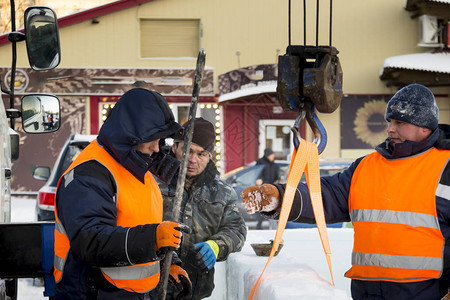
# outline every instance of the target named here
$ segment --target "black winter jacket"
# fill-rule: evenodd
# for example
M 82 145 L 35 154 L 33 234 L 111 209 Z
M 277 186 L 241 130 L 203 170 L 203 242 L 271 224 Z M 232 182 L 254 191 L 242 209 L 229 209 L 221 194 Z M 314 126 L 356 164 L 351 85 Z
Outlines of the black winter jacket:
M 280 174 L 279 167 L 275 162 L 271 161 L 266 157 L 262 157 L 262 158 L 258 160 L 256 164 L 259 165 L 264 165 L 264 168 L 260 174 L 258 179 L 260 179 L 265 183 L 272 184 L 277 183 L 280 179 Z
M 156 289 L 146 294 L 131 293 L 114 287 L 100 274 L 99 267 L 126 266 L 160 259 L 155 251 L 155 232 L 158 224 L 148 224 L 130 228 L 116 226 L 117 209 L 115 199 L 118 188 L 112 175 L 106 167 L 95 161 L 88 161 L 74 168 L 74 178 L 66 185 L 66 179 L 62 177 L 56 196 L 56 203 L 59 219 L 66 230 L 71 245 L 61 281 L 56 286 L 55 299 L 131 299 L 157 299 Z M 138 179 L 142 182 L 149 167 L 149 162 L 140 156 L 135 150 L 136 145 L 174 134 L 181 128 L 175 121 L 166 101 L 161 95 L 142 89 L 133 89 L 123 95 L 100 130 L 97 141 L 108 153 Z
M 220 180 L 214 163 L 210 161 L 204 171 L 197 176 L 193 184 L 183 191 L 180 217 L 179 221 L 189 226 L 192 230 L 192 234 L 184 234 L 181 246 L 178 254 L 183 263 L 193 285 L 193 299 L 201 299 L 210 296 L 214 288 L 214 268 L 205 273 L 201 271 L 192 263 L 194 260 L 190 251 L 193 245 L 197 243 L 212 240 L 218 244 L 220 250 L 217 261 L 225 261 L 229 254 L 241 250 L 246 239 L 247 229 L 244 221 L 238 210 L 236 193 L 232 187 Z M 164 220 L 171 220 L 174 198 L 176 189 L 177 177 L 168 185 L 158 181 L 164 200 Z M 171 299 L 172 295 L 168 295 L 167 299 Z

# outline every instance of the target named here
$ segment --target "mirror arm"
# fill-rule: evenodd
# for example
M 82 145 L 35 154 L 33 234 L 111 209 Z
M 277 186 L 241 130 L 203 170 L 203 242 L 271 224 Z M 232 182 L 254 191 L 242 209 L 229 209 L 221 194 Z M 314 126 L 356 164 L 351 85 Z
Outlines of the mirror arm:
M 8 40 L 11 42 L 20 42 L 25 40 L 25 34 L 21 32 L 16 31 L 8 34 Z
M 8 118 L 20 118 L 22 115 L 21 111 L 17 109 L 6 109 L 6 114 Z

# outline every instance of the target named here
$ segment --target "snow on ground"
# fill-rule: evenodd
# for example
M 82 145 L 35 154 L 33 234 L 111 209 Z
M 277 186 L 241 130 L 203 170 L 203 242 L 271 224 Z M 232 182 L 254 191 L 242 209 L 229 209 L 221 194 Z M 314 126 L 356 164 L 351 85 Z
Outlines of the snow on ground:
M 353 229 L 345 228 L 329 228 L 328 232 L 332 256 L 331 256 L 335 287 L 332 286 L 330 274 L 317 229 L 313 228 L 304 228 L 300 229 L 286 229 L 283 235 L 283 247 L 278 254 L 271 261 L 263 276 L 259 290 L 259 295 L 255 294 L 254 299 L 269 299 L 273 300 L 284 299 L 299 299 L 312 300 L 325 299 L 346 300 L 350 299 L 350 280 L 342 276 L 350 268 L 353 239 Z M 247 299 L 250 292 L 266 263 L 269 257 L 256 256 L 250 243 L 267 243 L 275 237 L 275 230 L 249 230 L 247 240 L 241 252 L 231 254 L 226 263 L 228 295 L 226 299 Z
M 284 244 L 278 255 L 273 258 L 265 272 L 259 291 L 253 299 L 267 300 L 291 299 L 320 300 L 324 299 L 350 300 L 350 280 L 342 276 L 350 267 L 351 255 L 353 240 L 353 230 L 348 228 L 337 229 L 333 228 L 328 228 L 332 257 L 332 263 L 335 287 L 331 286 L 331 279 L 320 239 L 316 228 L 308 228 L 304 229 L 286 229 L 283 236 Z M 275 237 L 275 230 L 249 230 L 246 242 L 241 252 L 231 254 L 226 262 L 217 263 L 215 281 L 216 287 L 210 299 L 219 300 L 236 300 L 247 299 L 250 291 L 269 258 L 256 256 L 250 244 L 255 243 L 266 243 Z M 35 199 L 12 198 L 12 222 L 29 222 L 34 220 Z M 33 286 L 33 279 L 19 279 L 18 300 L 36 300 L 49 299 L 43 296 L 43 287 Z

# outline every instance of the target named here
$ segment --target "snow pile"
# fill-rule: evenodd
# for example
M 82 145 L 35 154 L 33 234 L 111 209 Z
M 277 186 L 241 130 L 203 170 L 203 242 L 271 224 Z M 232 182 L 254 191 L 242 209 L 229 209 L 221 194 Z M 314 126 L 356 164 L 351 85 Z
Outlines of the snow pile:
M 340 229 L 330 228 L 328 230 L 332 255 L 332 264 L 335 284 L 336 288 L 332 286 L 328 267 L 316 227 L 309 229 L 286 229 L 283 236 L 284 244 L 278 255 L 272 259 L 262 278 L 258 293 L 255 293 L 254 299 L 325 299 L 350 300 L 350 279 L 343 277 L 344 273 L 350 268 L 353 239 L 353 230 L 345 228 Z M 249 230 L 247 240 L 241 252 L 231 254 L 226 262 L 226 281 L 224 296 L 216 290 L 210 299 L 247 299 L 254 284 L 260 275 L 269 257 L 256 256 L 250 243 L 268 243 L 270 239 L 274 239 L 275 230 Z M 216 277 L 221 277 L 223 272 L 221 266 L 217 266 Z M 222 286 L 216 286 L 217 289 Z
M 333 287 L 330 283 L 323 278 L 314 270 L 308 266 L 285 261 L 287 262 L 279 263 L 272 268 L 269 264 L 270 271 L 266 274 L 264 274 L 259 287 L 255 293 L 254 298 L 260 300 L 309 299 L 327 300 L 331 299 L 340 300 L 347 300 L 351 299 L 344 291 Z M 257 279 L 260 276 L 262 268 L 257 267 L 251 269 L 245 273 L 245 298 L 248 299 L 249 293 Z

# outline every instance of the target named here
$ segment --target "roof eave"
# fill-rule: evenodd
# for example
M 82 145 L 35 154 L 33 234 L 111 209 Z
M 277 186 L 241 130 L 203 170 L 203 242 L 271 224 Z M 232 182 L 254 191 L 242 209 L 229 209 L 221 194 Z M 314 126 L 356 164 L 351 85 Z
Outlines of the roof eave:
M 444 2 L 425 0 L 407 0 L 406 5 L 404 9 L 414 14 L 410 18 L 415 18 L 420 16 L 424 14 L 434 16 L 440 19 L 446 19 L 446 20 L 450 19 L 450 5 L 448 2 Z
M 450 86 L 450 73 L 437 72 L 431 71 L 412 69 L 393 67 L 384 67 L 380 76 L 380 80 L 384 81 L 387 86 L 393 86 L 402 87 L 412 83 L 417 83 L 422 84 L 426 86 Z

